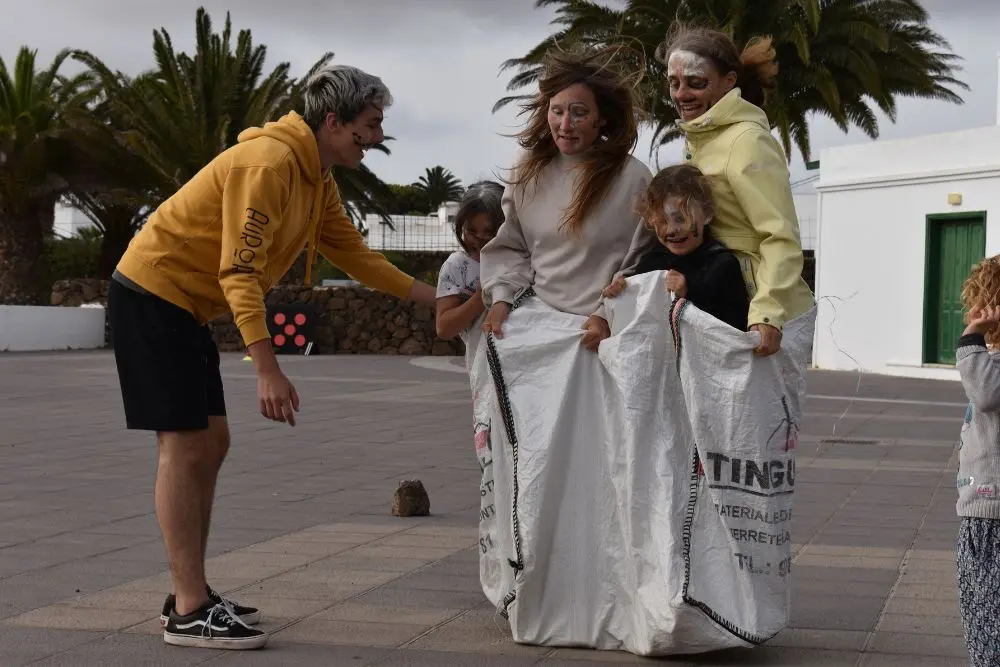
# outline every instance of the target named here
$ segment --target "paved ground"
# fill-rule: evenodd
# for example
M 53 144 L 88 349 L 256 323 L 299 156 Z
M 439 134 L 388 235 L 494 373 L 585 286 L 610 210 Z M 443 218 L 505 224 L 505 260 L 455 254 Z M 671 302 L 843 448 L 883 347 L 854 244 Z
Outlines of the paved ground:
M 480 594 L 477 572 L 478 469 L 470 440 L 470 399 L 465 377 L 458 366 L 425 368 L 398 358 L 348 357 L 291 358 L 284 363 L 304 399 L 298 429 L 266 423 L 255 411 L 252 367 L 237 356 L 223 357 L 235 441 L 220 483 L 211 547 L 210 572 L 213 584 L 265 609 L 265 628 L 274 632 L 268 648 L 251 654 L 171 648 L 163 644 L 155 619 L 169 586 L 153 511 L 154 450 L 148 437 L 124 431 L 113 361 L 107 353 L 0 356 L 0 665 L 102 665 L 379 665 L 516 666 L 618 665 L 647 662 L 626 654 L 520 646 L 511 642 Z M 955 447 L 965 403 L 959 385 L 865 377 L 854 402 L 859 376 L 814 373 L 799 454 L 794 532 L 796 559 L 792 626 L 765 648 L 666 661 L 675 665 L 966 665 L 954 587 Z M 429 489 L 434 517 L 397 520 L 389 515 L 389 500 L 399 478 L 420 477 Z

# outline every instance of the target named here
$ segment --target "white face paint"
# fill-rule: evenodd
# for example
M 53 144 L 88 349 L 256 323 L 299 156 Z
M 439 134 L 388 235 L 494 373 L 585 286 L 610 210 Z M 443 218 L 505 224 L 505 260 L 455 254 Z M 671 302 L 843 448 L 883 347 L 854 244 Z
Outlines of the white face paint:
M 689 51 L 679 50 L 671 53 L 668 62 L 668 75 L 679 78 L 689 78 L 693 77 L 702 78 L 707 78 L 710 71 L 711 64 L 709 59 Z
M 684 255 L 688 254 L 701 245 L 703 235 L 702 231 L 706 222 L 703 210 L 697 203 L 692 203 L 685 211 L 681 205 L 682 200 L 676 197 L 668 197 L 664 203 L 662 219 L 655 221 L 656 233 L 661 243 L 676 255 Z

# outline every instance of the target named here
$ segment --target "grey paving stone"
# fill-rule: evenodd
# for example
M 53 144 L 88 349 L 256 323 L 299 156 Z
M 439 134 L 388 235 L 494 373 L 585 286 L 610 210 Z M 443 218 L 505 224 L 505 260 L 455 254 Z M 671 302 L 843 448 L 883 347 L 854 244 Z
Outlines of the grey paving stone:
M 952 570 L 958 521 L 954 514 L 954 442 L 963 411 L 946 406 L 857 403 L 841 418 L 847 402 L 809 398 L 798 455 L 800 464 L 793 533 L 796 544 L 810 545 L 794 569 L 792 626 L 765 648 L 662 661 L 657 664 L 825 664 L 840 665 L 951 664 L 965 655 L 955 635 L 957 606 Z M 340 522 L 395 531 L 456 528 L 477 532 L 479 474 L 470 439 L 468 384 L 464 375 L 419 369 L 402 359 L 336 357 L 282 358 L 303 399 L 302 420 L 296 430 L 265 422 L 256 413 L 252 370 L 235 355 L 222 355 L 234 445 L 220 479 L 210 552 L 221 555 L 314 526 Z M 0 385 L 0 422 L 13 424 L 0 435 L 0 619 L 39 608 L 38 622 L 52 622 L 51 605 L 96 603 L 143 613 L 170 587 L 152 503 L 156 448 L 150 435 L 124 431 L 112 356 L 101 354 L 0 355 L 0 375 L 17 381 Z M 249 653 L 210 652 L 210 664 L 294 664 L 479 665 L 652 663 L 624 653 L 531 648 L 530 655 L 496 655 L 514 643 L 499 635 L 478 585 L 478 554 L 474 548 L 454 550 L 465 537 L 431 540 L 419 536 L 388 539 L 378 546 L 333 553 L 325 563 L 330 580 L 294 582 L 276 577 L 259 582 L 223 578 L 218 584 L 242 588 L 240 596 L 271 604 L 274 627 L 305 617 L 274 636 L 268 650 Z M 48 636 L 57 652 L 90 641 L 50 664 L 198 664 L 201 652 L 164 647 L 154 623 L 103 639 L 92 633 L 0 625 L 0 665 L 17 664 L 12 655 L 37 656 Z M 862 396 L 963 403 L 958 384 L 863 376 Z M 389 516 L 389 502 L 399 478 L 420 477 L 430 491 L 433 517 L 407 520 Z M 377 632 L 392 610 L 413 628 L 430 630 L 402 649 L 356 648 L 349 631 L 366 627 L 377 642 L 393 643 Z M 808 377 L 813 394 L 851 396 L 857 391 L 857 375 L 814 372 Z M 300 555 L 312 550 L 264 547 L 257 562 L 251 555 L 227 561 L 250 573 L 272 569 L 268 554 Z M 389 574 L 388 584 L 338 584 L 351 570 Z M 880 440 L 875 446 L 820 442 L 834 436 Z M 25 410 L 46 415 L 45 423 L 22 424 L 15 418 Z M 917 551 L 901 572 L 902 553 L 911 543 Z M 863 656 L 862 640 L 882 620 Z M 921 642 L 927 631 L 950 632 Z
M 44 628 L 32 628 L 16 627 L 0 624 L 0 663 L 6 667 L 17 667 L 30 664 L 49 656 L 70 650 L 75 647 L 98 640 L 102 637 L 102 633 L 75 631 L 55 630 Z
M 204 649 L 180 648 L 165 644 L 161 636 L 154 636 L 130 634 L 112 634 L 35 663 L 39 667 L 184 667 L 203 664 L 218 657 L 218 651 Z
M 223 655 L 216 654 L 216 658 L 207 663 L 212 667 L 226 667 L 230 666 L 251 667 L 366 667 L 377 663 L 378 659 L 388 654 L 389 650 L 370 647 L 359 647 L 347 645 L 335 646 L 294 643 L 283 641 L 279 638 L 270 639 L 265 649 L 255 651 L 227 652 Z
M 530 667 L 539 663 L 539 658 L 535 657 L 492 655 L 486 655 L 476 652 L 431 651 L 411 650 L 400 650 L 388 654 L 373 665 L 379 667 Z
M 741 667 L 745 665 L 778 665 L 792 667 L 845 667 L 856 664 L 858 653 L 850 651 L 837 651 L 791 648 L 760 647 L 751 649 L 736 649 L 689 657 L 691 664 L 718 667 Z

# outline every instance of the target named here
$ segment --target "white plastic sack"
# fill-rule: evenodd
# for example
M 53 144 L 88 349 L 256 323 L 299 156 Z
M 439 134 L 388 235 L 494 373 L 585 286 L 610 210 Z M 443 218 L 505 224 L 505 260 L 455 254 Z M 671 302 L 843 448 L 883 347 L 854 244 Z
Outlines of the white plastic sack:
M 480 572 L 484 593 L 509 620 L 514 640 L 526 644 L 626 650 L 639 655 L 684 654 L 764 643 L 787 625 L 790 605 L 791 521 L 795 475 L 794 450 L 805 387 L 805 369 L 811 348 L 815 309 L 785 326 L 781 352 L 765 359 L 752 355 L 759 335 L 735 330 L 682 300 L 672 305 L 660 271 L 630 279 L 628 291 L 610 303 L 613 334 L 596 355 L 580 347 L 582 318 L 557 312 L 529 294 L 522 297 L 506 323 L 504 339 L 483 338 L 472 362 L 477 451 L 483 469 Z

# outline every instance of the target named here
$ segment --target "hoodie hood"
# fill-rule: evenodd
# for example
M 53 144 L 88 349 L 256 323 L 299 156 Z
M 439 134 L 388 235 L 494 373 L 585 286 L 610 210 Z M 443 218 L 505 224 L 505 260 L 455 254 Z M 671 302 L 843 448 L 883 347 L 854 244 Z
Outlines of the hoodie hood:
M 238 135 L 238 142 L 241 143 L 262 137 L 268 137 L 279 141 L 288 146 L 293 152 L 302 170 L 302 174 L 311 185 L 317 185 L 323 180 L 324 174 L 321 167 L 318 147 L 314 132 L 297 112 L 289 112 L 278 120 L 266 123 L 263 127 L 254 127 L 246 129 Z
M 722 98 L 706 112 L 696 119 L 686 122 L 678 121 L 678 127 L 686 134 L 705 132 L 740 123 L 749 122 L 757 124 L 766 131 L 770 131 L 769 123 L 766 115 L 762 109 L 743 99 L 739 88 L 734 88 Z

